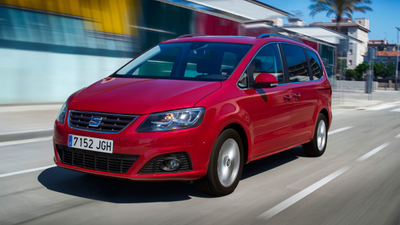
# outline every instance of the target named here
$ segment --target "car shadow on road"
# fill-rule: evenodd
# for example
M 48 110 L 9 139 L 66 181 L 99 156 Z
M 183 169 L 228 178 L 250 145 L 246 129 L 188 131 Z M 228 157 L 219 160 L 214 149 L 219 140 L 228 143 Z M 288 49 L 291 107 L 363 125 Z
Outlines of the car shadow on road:
M 57 167 L 53 167 L 45 170 L 38 176 L 38 181 L 45 187 L 50 190 L 68 195 L 90 199 L 100 201 L 115 203 L 133 203 L 156 202 L 169 202 L 190 200 L 192 196 L 203 198 L 214 198 L 203 193 L 194 185 L 176 181 L 172 182 L 139 182 L 109 178 L 81 173 Z M 242 180 L 267 171 L 292 161 L 300 157 L 304 157 L 301 146 L 255 161 L 245 166 L 242 177 Z
M 297 159 L 300 157 L 308 157 L 304 155 L 301 145 L 296 147 L 267 157 L 266 157 L 252 162 L 246 165 L 245 165 L 241 180 L 246 179 L 258 174 L 268 171 L 276 167 L 278 167 Z
M 38 177 L 38 181 L 49 190 L 55 191 L 69 195 L 107 202 L 118 203 L 132 203 L 155 202 L 165 202 L 189 200 L 192 194 L 198 195 L 202 194 L 197 190 L 195 185 L 191 185 L 180 182 L 140 182 L 116 179 L 92 175 L 86 174 L 65 169 L 59 167 L 55 167 L 44 170 Z

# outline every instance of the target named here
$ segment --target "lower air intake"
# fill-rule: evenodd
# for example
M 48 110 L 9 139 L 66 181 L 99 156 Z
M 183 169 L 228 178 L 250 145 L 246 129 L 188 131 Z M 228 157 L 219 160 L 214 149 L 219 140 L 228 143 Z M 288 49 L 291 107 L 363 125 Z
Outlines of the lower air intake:
M 60 145 L 56 145 L 57 151 L 62 163 L 65 164 L 92 170 L 123 174 L 127 172 L 139 157 L 140 156 L 135 155 L 119 154 L 114 153 L 110 154 L 91 151 L 77 149 L 66 146 Z

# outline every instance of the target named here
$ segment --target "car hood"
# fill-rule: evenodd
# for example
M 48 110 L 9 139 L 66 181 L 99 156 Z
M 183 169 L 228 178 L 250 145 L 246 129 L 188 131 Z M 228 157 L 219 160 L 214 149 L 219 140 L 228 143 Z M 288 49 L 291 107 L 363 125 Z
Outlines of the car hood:
M 192 107 L 200 100 L 222 86 L 220 82 L 196 81 L 180 80 L 158 79 L 119 78 L 112 78 L 108 77 L 97 82 L 86 88 L 77 94 L 68 105 L 69 109 L 85 111 L 90 111 L 114 113 L 127 114 L 146 114 L 175 109 Z

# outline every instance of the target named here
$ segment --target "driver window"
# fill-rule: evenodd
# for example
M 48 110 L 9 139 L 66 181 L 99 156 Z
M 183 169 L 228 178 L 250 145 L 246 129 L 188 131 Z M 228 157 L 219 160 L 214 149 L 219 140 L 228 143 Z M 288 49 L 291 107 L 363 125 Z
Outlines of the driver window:
M 253 73 L 254 79 L 256 78 L 258 74 L 263 73 L 269 73 L 273 75 L 277 78 L 279 84 L 284 83 L 284 80 L 282 68 L 282 64 L 279 51 L 277 44 L 269 44 L 262 48 L 257 54 L 250 66 L 253 66 L 254 71 Z

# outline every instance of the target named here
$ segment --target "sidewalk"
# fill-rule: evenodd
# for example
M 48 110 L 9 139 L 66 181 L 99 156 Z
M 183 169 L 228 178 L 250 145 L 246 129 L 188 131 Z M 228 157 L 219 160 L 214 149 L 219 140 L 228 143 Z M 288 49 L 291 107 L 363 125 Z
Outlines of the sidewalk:
M 344 109 L 363 109 L 377 105 L 383 104 L 387 103 L 400 102 L 400 91 L 386 90 L 377 90 L 373 92 L 371 96 L 370 96 L 362 91 L 337 90 L 333 89 L 332 100 L 332 105 L 333 111 Z M 371 99 L 373 100 L 368 100 Z
M 51 136 L 53 132 L 53 125 L 59 110 L 63 104 L 43 104 L 41 105 L 29 105 L 7 106 L 0 106 L 0 142 L 4 141 L 8 141 L 40 137 Z

